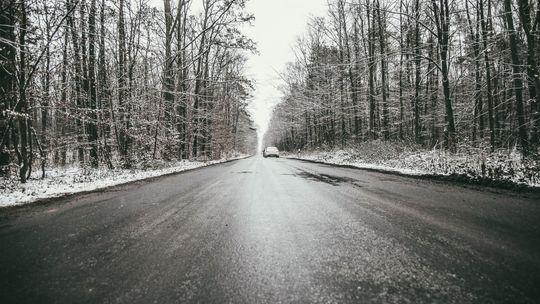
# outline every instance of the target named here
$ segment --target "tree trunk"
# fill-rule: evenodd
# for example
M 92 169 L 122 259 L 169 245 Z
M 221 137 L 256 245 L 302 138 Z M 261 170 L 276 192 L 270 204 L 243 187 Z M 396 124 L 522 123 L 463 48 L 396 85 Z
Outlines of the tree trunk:
M 127 83 L 126 78 L 126 39 L 124 15 L 124 0 L 119 0 L 118 34 L 118 107 L 120 128 L 119 129 L 117 141 L 120 154 L 124 168 L 130 166 L 129 151 L 129 138 L 128 130 L 129 124 L 126 112 L 127 106 L 125 98 L 126 96 L 126 87 Z
M 540 34 L 540 3 L 536 2 L 537 11 L 535 20 L 531 20 L 531 6 L 528 0 L 518 0 L 519 10 L 519 14 L 527 42 L 527 79 L 529 92 L 529 96 L 532 101 L 531 106 L 531 117 L 533 121 L 531 135 L 531 144 L 538 144 L 540 141 L 540 103 L 538 95 L 540 91 L 540 73 L 537 62 L 537 45 L 536 40 Z
M 366 11 L 368 31 L 368 56 L 369 74 L 368 89 L 369 111 L 369 133 L 370 139 L 376 139 L 375 122 L 375 106 L 376 108 L 375 99 L 375 71 L 376 65 L 374 55 L 374 36 L 372 27 L 370 23 L 370 19 L 375 17 L 370 15 L 371 8 L 370 10 L 369 0 L 366 0 Z
M 186 146 L 187 136 L 187 99 L 186 94 L 188 90 L 186 80 L 188 76 L 186 61 L 185 43 L 186 39 L 187 10 L 185 0 L 178 0 L 177 17 L 177 62 L 177 88 L 176 90 L 179 94 L 177 111 L 179 115 L 179 121 L 177 124 L 179 134 L 178 155 L 180 159 L 189 158 L 186 152 L 187 148 Z
M 171 5 L 170 0 L 164 0 L 165 26 L 165 63 L 163 73 L 163 97 L 165 105 L 165 126 L 166 138 L 170 138 L 170 131 L 173 127 L 174 94 L 173 93 L 174 89 L 173 66 L 174 62 L 171 53 L 172 38 L 174 30 L 172 25 L 173 20 L 171 10 Z M 171 143 L 167 140 L 164 151 L 166 160 L 171 158 L 172 148 Z
M 487 27 L 484 16 L 483 0 L 479 0 L 479 8 L 480 12 L 483 43 L 483 49 L 486 73 L 487 94 L 488 108 L 488 121 L 490 132 L 490 142 L 491 150 L 493 151 L 495 147 L 495 132 L 493 106 L 493 95 L 491 75 L 491 70 L 490 59 L 489 57 Z
M 27 148 L 28 144 L 28 121 L 29 117 L 26 92 L 26 45 L 27 23 L 26 1 L 22 1 L 20 5 L 20 13 L 19 42 L 19 77 L 18 81 L 19 87 L 19 100 L 17 104 L 16 111 L 19 116 L 18 120 L 19 124 L 20 150 L 22 164 L 19 171 L 19 176 L 21 183 L 26 183 L 27 177 L 27 172 L 29 168 L 29 160 Z
M 415 57 L 414 61 L 415 67 L 415 82 L 414 105 L 414 132 L 415 140 L 418 144 L 422 142 L 420 131 L 421 133 L 420 110 L 420 98 L 421 70 L 421 47 L 420 24 L 420 4 L 419 0 L 416 0 L 414 9 L 415 11 L 415 28 L 414 32 L 415 46 Z
M 12 109 L 13 105 L 17 103 L 16 96 L 15 85 L 17 81 L 16 76 L 16 55 L 17 51 L 16 47 L 15 26 L 16 28 L 15 9 L 16 5 L 15 0 L 0 1 L 0 59 L 0 88 L 0 176 L 9 174 L 7 167 L 11 160 L 9 150 L 11 142 L 15 149 L 15 143 L 9 139 L 14 138 L 13 133 L 16 133 L 16 127 L 13 125 L 14 121 L 13 116 L 8 115 L 6 111 Z
M 508 31 L 513 73 L 513 79 L 515 99 L 515 106 L 517 118 L 519 139 L 522 151 L 524 155 L 528 155 L 529 151 L 529 147 L 523 103 L 523 82 L 521 76 L 521 70 L 520 66 L 521 64 L 517 47 L 518 41 L 517 34 L 514 27 L 511 0 L 504 0 L 505 17 Z
M 445 132 L 445 142 L 447 149 L 454 152 L 456 147 L 455 136 L 456 131 L 455 127 L 452 102 L 450 94 L 449 71 L 449 62 L 448 57 L 449 57 L 450 17 L 448 0 L 439 0 L 440 7 L 437 5 L 436 0 L 432 0 L 435 19 L 440 50 L 440 57 L 441 69 L 443 84 L 443 90 L 445 106 L 445 119 L 446 123 Z
M 389 140 L 389 113 L 387 97 L 387 74 L 386 51 L 386 41 L 385 39 L 386 23 L 382 21 L 380 5 L 379 0 L 377 0 L 376 4 L 377 12 L 378 28 L 380 49 L 381 71 L 381 77 L 382 81 L 381 86 L 382 101 L 383 113 L 382 132 L 385 140 Z
M 76 118 L 78 148 L 77 150 L 78 160 L 82 165 L 84 162 L 84 139 L 83 116 L 82 110 L 84 107 L 84 103 L 83 94 L 82 90 L 83 86 L 82 68 L 80 52 L 80 47 L 78 39 L 77 30 L 75 26 L 74 18 L 70 15 L 68 18 L 68 24 L 70 31 L 73 49 L 73 54 L 75 70 L 74 72 L 75 76 L 74 87 L 75 85 L 75 92 L 76 106 L 78 110 Z M 72 0 L 67 0 L 66 5 L 68 11 L 74 9 Z
M 92 167 L 97 168 L 99 163 L 98 154 L 98 140 L 97 117 L 97 101 L 96 78 L 95 68 L 96 60 L 95 44 L 96 40 L 96 0 L 91 0 L 89 15 L 89 33 L 88 70 L 88 90 L 89 88 L 88 96 L 90 111 L 88 126 L 90 147 L 90 162 Z

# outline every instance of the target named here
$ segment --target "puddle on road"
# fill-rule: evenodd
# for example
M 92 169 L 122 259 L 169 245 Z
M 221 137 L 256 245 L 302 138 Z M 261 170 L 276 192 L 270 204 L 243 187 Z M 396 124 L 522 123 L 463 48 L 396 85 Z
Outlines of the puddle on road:
M 294 175 L 307 179 L 315 181 L 322 182 L 329 184 L 333 186 L 337 186 L 343 183 L 350 183 L 354 185 L 355 185 L 356 180 L 351 178 L 346 177 L 342 177 L 325 174 L 314 174 L 309 172 L 303 171 L 299 173 Z
M 251 171 L 240 171 L 238 172 L 234 172 L 232 173 L 239 174 L 251 174 L 255 172 Z

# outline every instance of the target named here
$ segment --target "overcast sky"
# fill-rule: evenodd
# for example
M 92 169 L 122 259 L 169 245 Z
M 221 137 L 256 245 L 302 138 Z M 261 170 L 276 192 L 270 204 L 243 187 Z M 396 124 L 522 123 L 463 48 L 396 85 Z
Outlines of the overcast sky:
M 253 26 L 245 30 L 246 34 L 258 43 L 259 55 L 251 55 L 249 62 L 250 70 L 250 76 L 257 82 L 254 100 L 250 106 L 251 112 L 260 132 L 264 132 L 270 118 L 272 107 L 278 102 L 281 95 L 276 87 L 280 81 L 278 73 L 284 69 L 286 63 L 294 60 L 294 55 L 292 49 L 298 36 L 305 32 L 307 22 L 310 16 L 324 16 L 326 9 L 327 0 L 250 0 L 247 5 L 247 11 L 255 14 L 255 20 Z

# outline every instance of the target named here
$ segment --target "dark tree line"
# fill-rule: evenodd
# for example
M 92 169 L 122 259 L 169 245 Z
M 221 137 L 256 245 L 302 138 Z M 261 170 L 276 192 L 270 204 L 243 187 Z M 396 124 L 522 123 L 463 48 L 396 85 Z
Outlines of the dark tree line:
M 45 176 L 45 167 L 77 163 L 83 166 L 129 167 L 137 163 L 151 159 L 165 159 L 218 158 L 233 150 L 248 153 L 256 146 L 256 132 L 245 108 L 253 90 L 251 82 L 245 75 L 246 55 L 254 50 L 254 43 L 240 32 L 240 27 L 254 18 L 244 10 L 245 0 L 203 0 L 201 9 L 195 9 L 193 0 L 163 0 L 163 11 L 150 6 L 147 0 L 1 0 L 0 5 L 0 163 L 3 176 L 16 167 L 21 181 L 25 182 L 30 175 L 33 165 L 39 164 Z
M 334 0 L 329 2 L 328 17 L 311 19 L 308 32 L 300 38 L 297 47 L 297 61 L 291 63 L 284 73 L 284 98 L 275 110 L 265 141 L 286 150 L 341 146 L 373 139 L 415 142 L 428 148 L 439 147 L 453 151 L 460 145 L 487 147 L 492 150 L 517 147 L 526 155 L 537 155 L 540 137 L 539 69 L 540 7 L 538 1 L 520 0 L 468 0 L 460 1 L 438 0 L 398 0 L 394 1 L 362 0 L 349 1 Z

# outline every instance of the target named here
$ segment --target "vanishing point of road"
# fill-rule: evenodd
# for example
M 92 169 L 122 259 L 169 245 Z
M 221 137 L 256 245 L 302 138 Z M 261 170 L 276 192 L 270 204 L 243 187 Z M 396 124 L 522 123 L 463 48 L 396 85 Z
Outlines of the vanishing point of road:
M 99 192 L 71 196 L 18 208 L 0 209 L 0 303 L 540 303 L 540 201 L 538 195 L 481 189 L 446 183 L 285 159 L 251 158 L 112 188 Z

